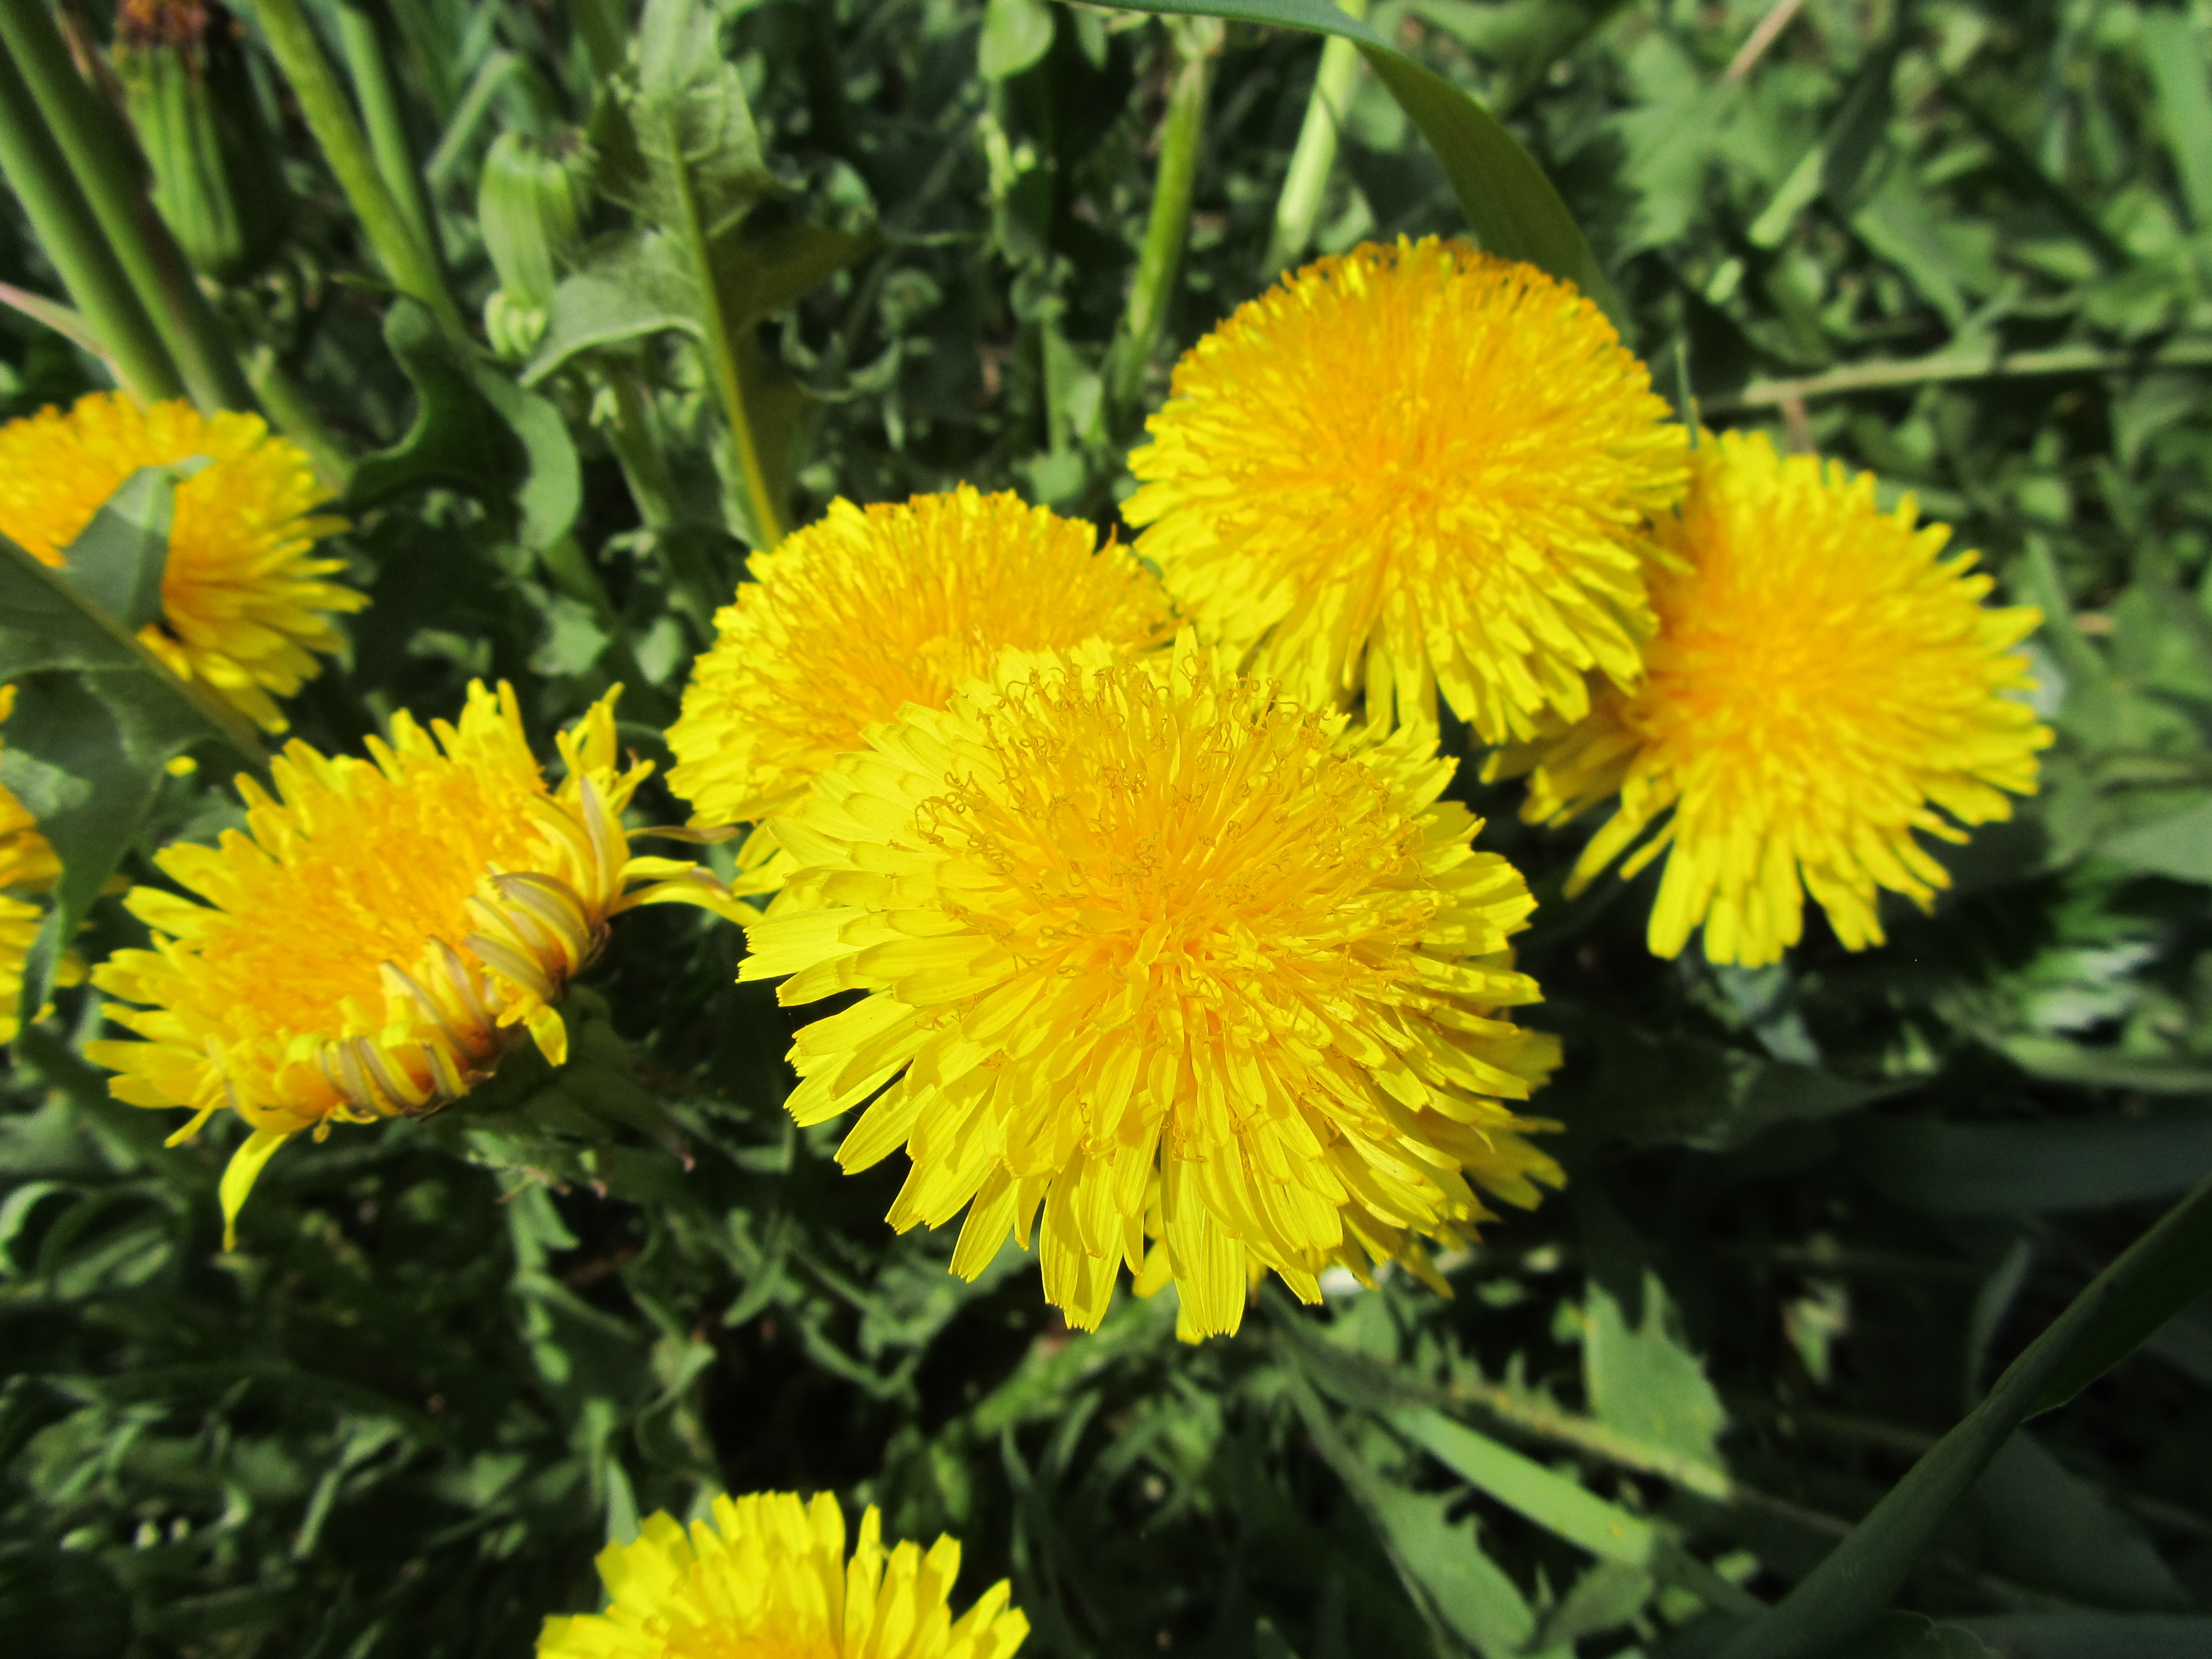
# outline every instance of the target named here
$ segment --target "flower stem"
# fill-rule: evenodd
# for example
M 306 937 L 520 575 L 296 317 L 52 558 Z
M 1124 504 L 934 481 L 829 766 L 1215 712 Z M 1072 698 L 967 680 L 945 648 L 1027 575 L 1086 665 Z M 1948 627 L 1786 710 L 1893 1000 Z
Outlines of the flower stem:
M 249 380 L 272 424 L 307 454 L 319 476 L 333 487 L 343 490 L 349 480 L 353 465 L 344 448 L 313 408 L 302 389 L 283 368 L 273 349 L 264 344 L 256 349 L 246 365 Z
M 377 169 L 421 248 L 436 263 L 439 244 L 421 169 L 413 151 L 391 70 L 383 18 L 359 0 L 347 0 L 337 8 L 339 32 Z
M 1319 213 L 1337 153 L 1340 127 L 1360 64 L 1358 46 L 1349 40 L 1331 36 L 1323 45 L 1317 72 L 1279 199 L 1264 269 L 1272 274 L 1299 261 L 1311 245 Z M 1340 9 L 1355 19 L 1364 18 L 1369 0 L 1336 0 Z
M 1153 198 L 1124 322 L 1109 374 L 1109 401 L 1116 429 L 1126 428 L 1137 410 L 1150 362 L 1163 328 L 1188 238 L 1193 193 L 1209 96 L 1212 59 L 1220 46 L 1223 27 L 1216 19 L 1177 20 L 1169 25 L 1173 64 Z
M 368 140 L 337 76 L 297 0 L 235 0 L 252 11 L 305 118 L 380 264 L 398 290 L 422 302 L 454 338 L 466 338 L 465 327 L 429 249 L 418 240 L 380 173 Z
M 702 297 L 707 333 L 702 349 L 706 368 L 726 416 L 750 522 L 743 532 L 750 543 L 763 550 L 775 547 L 787 532 L 781 505 L 775 498 L 754 416 L 759 403 L 763 366 L 749 319 L 732 314 L 720 296 L 708 232 L 689 166 L 672 169 L 678 201 L 673 223 Z
M 227 333 L 201 291 L 173 237 L 153 208 L 143 185 L 142 161 L 115 113 L 82 78 L 43 0 L 0 0 L 0 34 L 33 107 L 64 157 L 109 250 L 165 348 L 185 391 L 204 409 L 252 408 L 252 395 Z
M 96 334 L 124 388 L 148 401 L 185 396 L 183 380 L 122 268 L 100 233 L 99 225 L 52 137 L 35 113 L 32 98 L 3 43 L 0 43 L 0 173 L 26 211 L 34 232 L 78 309 Z

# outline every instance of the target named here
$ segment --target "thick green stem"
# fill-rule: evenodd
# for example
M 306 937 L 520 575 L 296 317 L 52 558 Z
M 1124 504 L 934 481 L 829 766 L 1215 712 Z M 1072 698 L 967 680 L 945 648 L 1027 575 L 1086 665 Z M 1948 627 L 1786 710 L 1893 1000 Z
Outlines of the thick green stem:
M 0 168 L 77 308 L 92 328 L 122 386 L 142 399 L 155 400 L 185 396 L 184 381 L 119 263 L 100 234 L 99 225 L 52 136 L 37 117 L 29 93 L 3 44 L 0 46 Z
M 1323 45 L 1320 64 L 1279 200 L 1264 268 L 1272 273 L 1296 263 L 1310 246 L 1337 151 L 1340 125 L 1360 64 L 1358 47 L 1349 40 L 1332 36 Z M 1365 17 L 1368 0 L 1338 0 L 1339 8 L 1355 19 Z
M 337 10 L 340 33 L 377 169 L 419 246 L 435 262 L 439 247 L 431 207 L 424 188 L 422 173 L 416 160 L 390 65 L 384 20 L 367 4 L 348 0 Z
M 1163 327 L 1188 239 L 1193 193 L 1210 91 L 1212 61 L 1220 45 L 1222 26 L 1213 19 L 1192 19 L 1169 25 L 1175 58 L 1152 205 L 1120 340 L 1109 370 L 1109 398 L 1116 429 L 1126 428 L 1140 400 L 1146 374 Z
M 139 157 L 116 114 L 82 78 L 43 0 L 0 0 L 0 33 L 33 106 L 58 146 L 112 253 L 166 349 L 184 388 L 204 409 L 252 407 L 252 395 L 227 334 L 147 195 Z
M 235 0 L 251 9 L 375 255 L 396 288 L 422 303 L 455 338 L 465 338 L 465 326 L 429 248 L 418 240 L 380 173 L 368 140 L 337 76 L 297 0 Z

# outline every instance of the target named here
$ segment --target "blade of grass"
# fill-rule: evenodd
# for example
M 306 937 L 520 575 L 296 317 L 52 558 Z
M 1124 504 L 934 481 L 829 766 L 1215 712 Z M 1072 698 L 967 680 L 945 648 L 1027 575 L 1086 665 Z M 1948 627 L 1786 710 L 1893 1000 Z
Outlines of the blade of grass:
M 1311 246 L 1319 212 L 1337 154 L 1338 133 L 1360 63 L 1356 45 L 1347 39 L 1334 36 L 1326 41 L 1279 200 L 1263 270 L 1276 271 L 1295 264 Z M 1364 19 L 1368 0 L 1339 0 L 1340 8 L 1354 19 Z
M 111 252 L 162 343 L 185 391 L 204 410 L 252 408 L 252 397 L 229 339 L 146 193 L 140 158 L 116 114 L 81 77 L 57 27 L 40 0 L 0 0 L 0 33 L 28 100 L 12 88 L 8 97 L 18 119 L 34 108 L 60 152 Z
M 466 337 L 462 319 L 429 248 L 420 243 L 382 175 L 363 127 L 297 0 L 234 0 L 255 16 L 309 126 L 385 272 L 400 291 L 421 301 L 455 338 Z
M 1350 40 L 1431 144 L 1443 164 L 1474 236 L 1485 249 L 1504 257 L 1522 259 L 1575 284 L 1625 328 L 1626 313 L 1585 237 L 1545 173 L 1524 148 L 1468 94 L 1401 52 L 1365 21 L 1352 17 L 1327 0 L 1249 0 L 1237 4 L 1200 3 L 1194 0 L 1151 0 L 1120 9 L 1182 15 L 1206 15 L 1325 33 Z
M 440 247 L 422 167 L 417 165 L 392 70 L 386 39 L 387 20 L 362 0 L 347 0 L 337 9 L 340 34 L 376 167 L 419 246 L 436 262 Z
M 2212 1180 L 2206 1180 L 2101 1273 L 2002 1374 L 1984 1400 L 1917 1462 L 1841 1544 L 1778 1605 L 1732 1637 L 1717 1659 L 1815 1659 L 1843 1650 L 1881 1615 L 1955 1501 L 1971 1486 L 2022 1421 L 2065 1403 L 2149 1338 L 2159 1327 L 2212 1286 Z
M 2008 353 L 1997 344 L 1966 351 L 1948 351 L 1921 358 L 1861 363 L 1802 379 L 1753 382 L 1740 391 L 1700 400 L 1707 414 L 1728 414 L 1819 398 L 1971 380 L 2018 378 L 2072 374 L 2142 373 L 2159 368 L 2212 366 L 2212 340 L 2184 338 L 2142 350 L 2112 350 L 2086 345 Z
M 1208 103 L 1212 64 L 1221 42 L 1219 26 L 1188 22 L 1170 26 L 1174 62 L 1154 191 L 1137 268 L 1109 376 L 1109 395 L 1117 430 L 1127 426 L 1141 400 L 1145 376 L 1164 325 L 1188 238 L 1197 165 Z
M 36 235 L 112 368 L 118 384 L 143 398 L 154 399 L 184 396 L 183 380 L 121 267 L 100 235 L 98 224 L 50 134 L 35 115 L 29 94 L 3 45 L 0 46 L 0 172 L 24 210 Z
M 2199 230 L 2212 228 L 2212 72 L 2208 72 L 2203 34 L 2185 9 L 2145 8 L 2141 16 L 2139 37 L 2172 159 L 2192 224 Z

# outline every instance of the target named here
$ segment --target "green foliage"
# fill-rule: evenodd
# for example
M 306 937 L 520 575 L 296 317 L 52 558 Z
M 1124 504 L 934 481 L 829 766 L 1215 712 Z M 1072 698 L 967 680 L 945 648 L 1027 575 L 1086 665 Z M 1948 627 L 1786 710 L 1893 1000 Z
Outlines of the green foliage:
M 65 866 L 0 1110 L 0 1648 L 138 1656 L 453 1656 L 525 1650 L 543 1614 L 594 1605 L 593 1553 L 657 1507 L 688 1516 L 714 1491 L 798 1487 L 880 1504 L 895 1535 L 962 1537 L 963 1596 L 1010 1575 L 1037 1655 L 1841 1656 L 1877 1659 L 2135 1659 L 2212 1646 L 2212 15 L 2130 0 L 1814 0 L 1741 72 L 1766 0 L 1380 0 L 1363 26 L 1320 3 L 1231 7 L 1224 32 L 1051 0 L 654 0 L 643 9 L 392 0 L 302 112 L 368 122 L 340 167 L 287 116 L 289 6 L 256 10 L 246 63 L 295 208 L 267 266 L 214 297 L 270 416 L 344 474 L 350 649 L 286 708 L 319 747 L 353 750 L 400 708 L 450 716 L 470 678 L 510 678 L 539 742 L 620 679 L 624 742 L 648 758 L 748 548 L 824 507 L 974 481 L 1118 527 L 1126 445 L 1109 381 L 1156 407 L 1173 356 L 1276 275 L 1265 256 L 1326 27 L 1362 46 L 1314 242 L 1476 231 L 1603 292 L 1682 411 L 1838 457 L 1916 499 L 2046 623 L 2032 645 L 2056 743 L 2037 799 L 1942 857 L 1954 884 L 1929 914 L 1885 908 L 1886 946 L 1846 953 L 1815 917 L 1785 964 L 1749 972 L 1644 950 L 1652 877 L 1561 896 L 1586 829 L 1530 830 L 1455 729 L 1459 788 L 1541 901 L 1522 952 L 1570 1059 L 1543 1097 L 1570 1188 L 1442 1266 L 1450 1300 L 1399 1273 L 1306 1310 L 1265 1289 L 1237 1339 L 1178 1346 L 1170 1301 L 1121 1297 L 1095 1335 L 1061 1328 L 1020 1252 L 961 1282 L 947 1237 L 883 1224 L 902 1171 L 838 1172 L 836 1125 L 799 1131 L 781 1111 L 793 1018 L 736 975 L 735 930 L 672 907 L 632 914 L 568 1004 L 568 1065 L 517 1052 L 494 1082 L 434 1118 L 299 1138 L 269 1165 L 226 1254 L 216 1195 L 235 1122 L 170 1148 L 173 1119 L 116 1103 L 76 1050 L 102 1024 L 96 994 L 51 985 L 64 942 L 92 959 L 143 936 L 102 885 L 240 821 L 226 776 L 261 747 L 131 638 L 167 555 L 160 478 L 128 484 L 58 574 L 0 546 L 0 680 L 18 685 L 0 779 L 38 811 Z M 476 210 L 487 153 L 528 143 L 581 161 L 535 343 L 462 337 L 500 284 Z M 1117 359 L 1155 202 L 1164 109 L 1193 52 L 1207 60 L 1189 211 L 1149 361 Z M 0 316 L 0 415 L 14 417 L 104 382 L 36 309 Z M 89 276 L 12 207 L 0 212 L 0 282 L 52 300 Z M 395 145 L 415 147 L 428 250 L 386 190 L 402 270 L 352 216 Z M 683 816 L 654 781 L 635 823 Z

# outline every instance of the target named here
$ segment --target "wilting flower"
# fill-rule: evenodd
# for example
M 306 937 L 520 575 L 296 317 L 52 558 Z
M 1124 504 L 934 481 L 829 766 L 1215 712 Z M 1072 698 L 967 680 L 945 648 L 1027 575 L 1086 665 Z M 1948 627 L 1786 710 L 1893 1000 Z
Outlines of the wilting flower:
M 1553 1039 L 1514 1027 L 1498 1011 L 1538 999 L 1504 949 L 1533 907 L 1519 873 L 1471 845 L 1479 822 L 1439 794 L 1454 770 L 1424 731 L 1382 736 L 1276 702 L 1271 686 L 1232 674 L 1182 635 L 1170 660 L 1121 657 L 1096 644 L 1049 654 L 1011 652 L 939 711 L 913 707 L 818 777 L 805 803 L 769 826 L 799 866 L 777 910 L 752 927 L 744 978 L 790 974 L 779 999 L 793 1005 L 855 988 L 872 994 L 797 1033 L 793 1116 L 813 1124 L 877 1096 L 837 1154 L 846 1169 L 866 1168 L 903 1144 L 913 1166 L 890 1220 L 939 1226 L 968 1208 L 952 1266 L 973 1278 L 1012 1233 L 1026 1247 L 1041 1203 L 1044 1291 L 1078 1328 L 1098 1323 L 1121 1267 L 1144 1267 L 1148 1209 L 1164 1237 L 1149 1284 L 1173 1277 L 1187 1338 L 1236 1330 L 1248 1296 L 1248 1262 L 1272 1269 L 1309 1301 L 1329 1262 L 1360 1273 L 1393 1257 L 1431 1274 L 1421 1240 L 1458 1241 L 1487 1215 L 1474 1188 L 1525 1206 L 1559 1173 L 1504 1102 L 1524 1098 L 1557 1062 Z
M 823 1493 L 807 1503 L 791 1492 L 715 1498 L 709 1516 L 686 1529 L 664 1511 L 645 1520 L 635 1543 L 610 1545 L 597 1559 L 609 1600 L 604 1613 L 548 1618 L 538 1642 L 539 1659 L 1010 1659 L 1029 1632 L 1025 1617 L 1008 1606 L 1009 1586 L 1004 1580 L 991 1588 L 956 1622 L 948 1605 L 962 1559 L 957 1540 L 942 1535 L 926 1553 L 912 1542 L 884 1547 L 878 1509 L 865 1510 L 855 1549 L 848 1562 L 844 1520 L 834 1498 Z
M 269 732 L 287 724 L 271 696 L 289 696 L 319 669 L 313 653 L 335 652 L 343 642 L 331 616 L 363 608 L 367 596 L 330 579 L 343 562 L 313 556 L 314 542 L 345 527 L 345 520 L 317 513 L 332 496 L 297 445 L 270 434 L 258 416 L 228 411 L 204 416 L 183 400 L 143 405 L 123 393 L 98 393 L 82 398 L 66 413 L 52 407 L 0 428 L 0 532 L 48 565 L 64 566 L 66 550 L 108 497 L 137 470 L 203 459 L 210 463 L 177 484 L 162 593 L 162 618 L 142 629 L 138 638 L 176 674 L 209 687 Z
M 1677 501 L 1686 482 L 1686 437 L 1597 307 L 1563 282 L 1460 244 L 1429 239 L 1319 259 L 1241 308 L 1182 359 L 1166 405 L 1147 422 L 1153 441 L 1129 458 L 1141 486 L 1122 507 L 1180 608 L 1208 638 L 1254 655 L 1255 672 L 1279 678 L 1288 696 L 1316 706 L 1366 693 L 1370 720 L 1433 718 L 1437 692 L 1489 743 L 1534 734 L 1547 719 L 1578 719 L 1588 708 L 1585 670 L 1632 685 L 1653 624 L 1646 595 L 1646 519 Z
M 439 720 L 428 733 L 404 712 L 394 720 L 390 745 L 371 739 L 372 761 L 327 757 L 295 740 L 274 764 L 275 797 L 241 777 L 249 832 L 226 831 L 217 847 L 179 843 L 155 855 L 161 871 L 205 902 L 141 884 L 125 902 L 154 932 L 153 949 L 119 951 L 93 973 L 96 986 L 136 1007 L 109 1004 L 107 1015 L 147 1040 L 88 1043 L 87 1056 L 118 1072 L 112 1091 L 134 1105 L 192 1110 L 173 1145 L 228 1105 L 252 1127 L 223 1177 L 222 1202 L 232 1220 L 266 1158 L 295 1132 L 433 1112 L 483 1081 L 524 1030 L 555 1065 L 565 1059 L 565 1029 L 552 1004 L 603 944 L 609 916 L 641 902 L 677 898 L 726 908 L 709 876 L 681 861 L 630 856 L 619 817 L 650 765 L 618 768 L 611 692 L 557 740 L 567 777 L 550 790 L 526 740 L 512 691 L 475 685 L 457 727 Z
M 699 659 L 669 740 L 677 761 L 669 783 L 696 807 L 695 824 L 708 828 L 761 820 L 799 801 L 811 780 L 841 754 L 859 747 L 862 730 L 913 703 L 941 708 L 961 682 L 987 668 L 1000 648 L 1071 646 L 1094 636 L 1133 651 L 1164 642 L 1172 631 L 1170 611 L 1157 580 L 1121 546 L 1096 547 L 1096 530 L 1005 493 L 987 496 L 966 487 L 864 509 L 839 499 L 822 520 L 749 561 L 754 578 L 718 616 L 718 642 Z
M 1820 902 L 1848 949 L 1881 943 L 1877 890 L 1898 891 L 1925 908 L 1948 878 L 1913 832 L 1960 842 L 1967 827 L 2009 817 L 2010 799 L 2037 787 L 2036 751 L 2051 738 L 2027 704 L 2028 660 L 2013 648 L 2040 620 L 2035 609 L 1986 607 L 1991 578 L 1974 572 L 1972 551 L 1943 556 L 1948 529 L 1917 524 L 1912 497 L 1882 513 L 1872 474 L 1850 475 L 1839 463 L 1778 455 L 1764 434 L 1728 433 L 1699 447 L 1689 499 L 1660 532 L 1674 559 L 1652 581 L 1661 624 L 1639 690 L 1601 694 L 1591 718 L 1560 738 L 1498 757 L 1493 775 L 1534 769 L 1524 817 L 1556 823 L 1619 794 L 1619 805 L 1579 858 L 1568 891 L 1578 890 L 1659 823 L 1622 866 L 1625 878 L 1665 854 L 1666 867 L 1648 930 L 1651 950 L 1671 957 L 1702 925 L 1705 955 L 1718 963 L 1771 963 L 1801 937 L 1802 895 Z
M 0 787 L 0 1044 L 13 1041 L 18 1031 L 18 1012 L 27 959 L 43 921 L 42 908 L 27 896 L 50 890 L 59 873 L 59 866 L 51 846 L 36 829 L 33 817 L 5 787 Z M 5 720 L 14 704 L 14 687 L 0 687 L 0 723 Z

